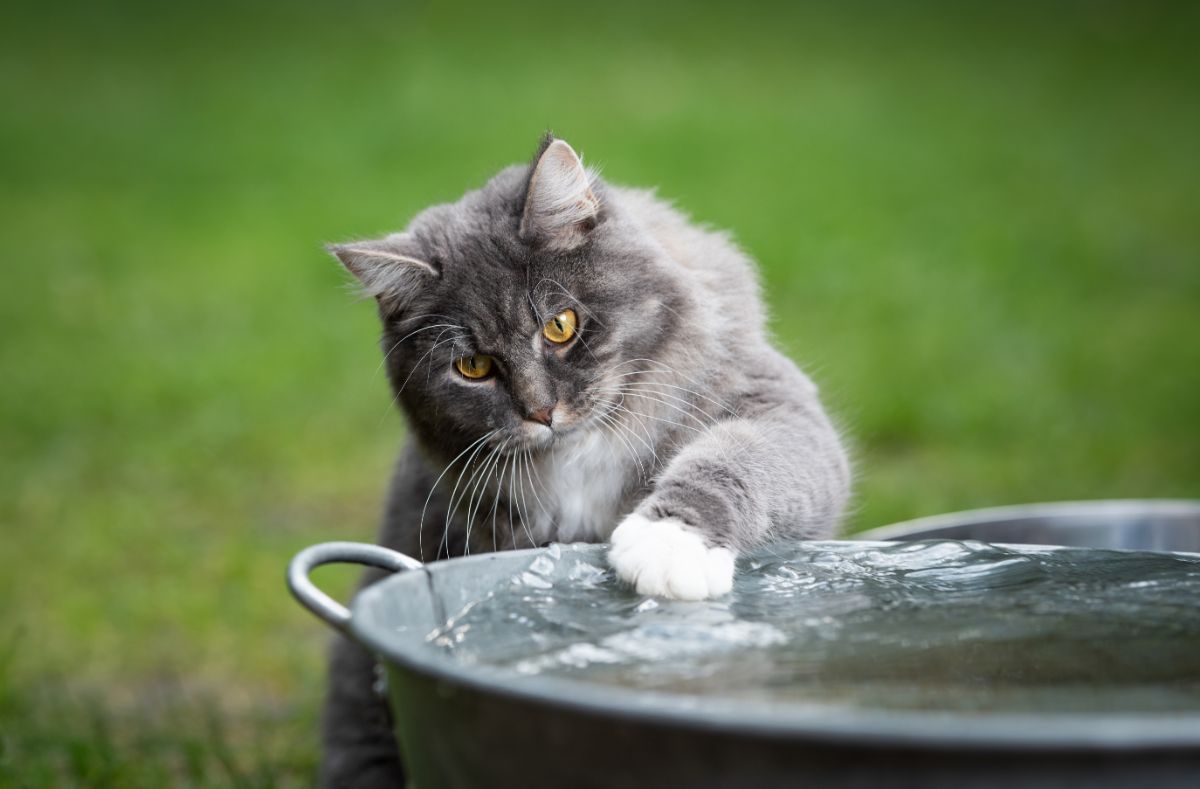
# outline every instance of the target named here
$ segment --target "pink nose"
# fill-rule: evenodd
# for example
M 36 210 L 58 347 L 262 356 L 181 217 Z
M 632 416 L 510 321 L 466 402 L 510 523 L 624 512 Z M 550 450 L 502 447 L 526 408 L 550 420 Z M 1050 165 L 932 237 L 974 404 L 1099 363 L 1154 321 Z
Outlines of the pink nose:
M 540 423 L 549 427 L 551 426 L 553 421 L 552 412 L 557 403 L 542 408 L 528 413 L 527 418 Z

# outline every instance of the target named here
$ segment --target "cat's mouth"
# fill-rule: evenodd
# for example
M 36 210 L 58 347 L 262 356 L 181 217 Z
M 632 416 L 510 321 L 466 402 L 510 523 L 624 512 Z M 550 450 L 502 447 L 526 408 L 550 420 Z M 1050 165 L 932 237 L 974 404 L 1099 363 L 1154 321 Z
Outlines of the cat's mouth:
M 557 442 L 600 423 L 607 409 L 604 408 L 605 403 L 601 401 L 593 404 L 582 414 L 573 409 L 556 408 L 553 413 L 553 417 L 549 425 L 533 420 L 523 420 L 503 444 L 501 454 L 513 454 L 528 451 L 544 451 Z
M 562 428 L 557 429 L 540 424 L 536 424 L 526 421 L 517 429 L 517 435 L 510 439 L 507 446 L 503 451 L 508 454 L 529 451 L 539 451 L 548 448 L 561 434 Z

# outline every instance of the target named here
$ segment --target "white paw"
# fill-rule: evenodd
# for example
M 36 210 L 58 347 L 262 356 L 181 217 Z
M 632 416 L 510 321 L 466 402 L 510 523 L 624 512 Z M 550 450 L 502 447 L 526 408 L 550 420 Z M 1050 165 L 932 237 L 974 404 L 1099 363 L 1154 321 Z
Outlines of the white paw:
M 676 519 L 650 520 L 635 513 L 625 518 L 612 534 L 609 560 L 621 579 L 633 585 L 640 594 L 660 596 L 682 600 L 700 600 L 726 594 L 732 589 L 734 554 L 730 549 L 708 547 L 701 536 L 687 528 L 683 522 Z

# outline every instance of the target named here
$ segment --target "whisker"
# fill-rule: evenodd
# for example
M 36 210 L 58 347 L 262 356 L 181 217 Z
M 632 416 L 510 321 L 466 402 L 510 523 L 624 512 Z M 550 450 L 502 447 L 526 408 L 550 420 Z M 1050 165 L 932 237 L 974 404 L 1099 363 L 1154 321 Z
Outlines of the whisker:
M 467 509 L 467 523 L 465 547 L 465 554 L 469 555 L 470 547 L 470 538 L 474 517 L 477 515 L 487 493 L 487 487 L 493 473 L 499 461 L 502 445 L 493 449 L 491 453 L 484 462 L 486 472 L 472 491 L 470 500 Z M 479 495 L 479 499 L 472 510 L 471 504 L 475 499 L 477 491 Z
M 461 502 L 461 496 L 457 505 L 455 501 L 455 496 L 464 476 L 485 444 L 480 443 L 465 462 L 464 469 L 460 473 L 452 490 L 446 514 L 442 543 L 447 549 L 447 558 L 450 558 L 449 543 L 450 522 Z M 470 479 L 473 479 L 478 472 L 478 467 L 472 471 Z M 488 435 L 493 435 L 497 431 L 493 430 Z M 466 486 L 471 484 L 469 479 Z M 467 490 L 464 489 L 464 497 Z M 438 554 L 440 557 L 440 545 Z
M 629 397 L 642 397 L 646 391 L 671 400 L 677 403 L 682 403 L 691 409 L 710 418 L 715 418 L 698 405 L 685 397 L 655 389 L 658 384 L 651 384 L 646 381 L 630 381 L 618 387 Z
M 712 425 L 700 419 L 691 412 L 676 404 L 641 392 L 633 392 L 622 390 L 618 390 L 627 397 L 634 397 L 660 403 L 660 404 L 673 409 L 681 414 L 693 420 L 703 428 L 707 428 Z M 656 418 L 649 414 L 642 414 L 650 418 Z
M 647 478 L 646 470 L 638 454 L 632 445 L 619 429 L 620 425 L 610 415 L 605 415 L 601 418 L 604 424 L 608 425 L 613 436 L 620 440 L 637 466 L 640 474 L 643 479 Z
M 527 468 L 531 471 L 530 476 L 531 484 L 530 489 L 542 513 L 547 516 L 551 515 L 550 511 L 542 500 L 538 493 L 538 488 L 545 492 L 545 487 L 542 481 L 536 464 L 533 460 L 531 455 L 527 453 Z
M 576 339 L 583 345 L 593 360 L 599 363 L 599 360 L 586 341 L 584 336 L 584 332 L 580 331 L 576 335 Z
M 738 414 L 726 405 L 720 401 L 707 396 L 702 393 L 689 388 L 658 381 L 632 381 L 621 384 L 621 386 L 635 386 L 641 388 L 666 387 L 688 393 L 703 399 L 724 410 L 732 416 L 736 418 Z M 660 394 L 668 394 L 660 392 Z
M 466 532 L 469 537 L 474 517 L 483 503 L 483 499 L 486 494 L 486 487 L 495 463 L 498 459 L 500 446 L 493 446 L 480 462 L 478 472 L 469 482 L 470 490 L 469 494 L 465 492 L 460 501 L 465 498 L 467 502 L 466 509 L 467 525 Z
M 511 547 L 515 549 L 516 545 L 515 535 L 513 525 L 514 488 L 513 485 L 515 478 L 516 467 L 515 454 L 510 454 L 509 459 L 512 463 L 512 469 L 506 466 L 506 470 L 509 475 L 508 517 L 508 522 L 510 534 L 510 541 Z
M 429 358 L 433 352 L 435 350 L 442 345 L 449 343 L 453 343 L 457 340 L 461 339 L 462 335 L 455 335 L 445 340 L 441 339 L 442 335 L 451 329 L 445 329 L 435 338 L 435 342 L 414 364 L 408 375 L 397 391 L 397 397 L 406 388 L 407 384 L 425 359 Z
M 453 324 L 444 324 L 434 324 L 417 329 L 409 333 L 395 343 L 391 347 L 383 356 L 383 358 L 375 370 L 376 375 L 390 356 L 401 344 L 414 335 L 437 328 L 456 328 L 464 331 L 463 327 Z
M 645 426 L 639 419 L 636 424 L 645 432 L 645 440 L 629 426 L 622 424 L 616 414 L 619 410 L 628 413 L 632 413 L 617 400 L 606 400 L 605 405 L 611 410 L 607 412 L 597 412 L 597 418 L 612 424 L 616 427 L 623 428 L 647 448 L 657 461 L 657 455 L 653 446 L 653 440 Z
M 433 494 L 441 480 L 455 463 L 475 445 L 485 440 L 497 431 L 492 431 L 475 440 L 447 464 L 432 486 L 423 506 L 421 517 L 419 523 L 419 550 L 421 554 L 421 560 L 424 561 L 423 542 L 424 529 L 423 526 L 427 509 Z
M 662 464 L 654 446 L 654 440 L 640 415 L 627 408 L 621 403 L 615 402 L 611 404 L 616 408 L 632 416 L 634 422 L 642 431 L 645 435 L 645 441 L 634 431 L 632 426 L 626 425 L 619 420 L 616 416 L 611 417 L 618 426 L 626 430 L 631 435 L 639 440 L 648 450 L 654 458 L 656 467 Z
M 538 323 L 542 325 L 545 321 L 533 297 L 532 288 L 528 289 L 526 294 L 533 313 Z
M 664 417 L 633 410 L 623 405 L 616 407 L 620 410 L 633 416 L 649 419 L 683 429 L 702 434 L 704 430 Z M 709 426 L 704 425 L 705 429 Z
M 529 474 L 528 470 L 529 458 L 529 449 L 523 449 L 521 457 L 523 468 L 522 474 L 523 482 L 520 488 L 521 498 L 522 504 L 524 505 L 525 513 L 522 519 L 522 524 L 532 548 L 537 546 L 529 527 L 529 509 L 528 502 L 525 495 L 525 490 L 529 483 Z
M 574 302 L 583 311 L 603 328 L 608 327 L 572 293 L 564 287 L 561 283 L 554 279 L 544 277 L 531 288 L 535 291 L 543 282 L 548 282 L 557 286 L 560 291 Z
M 400 324 L 404 324 L 428 318 L 441 318 L 450 321 L 454 320 L 453 316 L 437 313 L 428 313 L 414 316 L 406 317 L 397 322 Z
M 414 365 L 406 379 L 391 398 L 389 405 L 381 416 L 380 421 L 381 426 L 383 421 L 396 405 L 413 374 L 419 369 L 420 362 L 427 357 L 440 345 L 446 343 L 451 343 L 461 335 L 456 335 L 444 341 L 440 341 L 441 336 L 450 329 L 444 329 L 437 337 L 434 344 Z
M 466 524 L 464 540 L 463 555 L 469 555 L 470 547 L 469 543 L 472 521 L 472 507 L 475 501 L 475 497 L 480 485 L 486 477 L 486 472 L 489 463 L 495 453 L 494 446 L 485 456 L 469 480 L 460 499 L 460 504 L 464 499 L 466 503 Z
M 511 455 L 505 453 L 502 466 L 497 479 L 497 494 L 493 497 L 492 518 L 492 532 L 493 552 L 498 551 L 497 538 L 497 527 L 496 522 L 498 506 L 503 493 L 504 477 L 511 459 Z M 504 446 L 506 449 L 509 443 L 507 439 Z M 511 527 L 511 518 L 510 520 L 510 529 Z
M 624 365 L 638 362 L 642 362 L 657 366 L 661 369 L 650 369 L 643 371 L 636 371 L 630 374 L 640 374 L 644 372 L 661 373 L 669 373 L 678 377 L 703 389 L 711 389 L 709 387 L 673 367 L 667 363 L 657 360 L 646 358 L 636 358 L 621 363 L 610 368 L 612 372 Z M 736 412 L 732 411 L 728 405 L 719 401 L 713 401 L 725 408 L 729 409 L 734 416 L 737 416 Z M 626 377 L 624 375 L 616 377 Z

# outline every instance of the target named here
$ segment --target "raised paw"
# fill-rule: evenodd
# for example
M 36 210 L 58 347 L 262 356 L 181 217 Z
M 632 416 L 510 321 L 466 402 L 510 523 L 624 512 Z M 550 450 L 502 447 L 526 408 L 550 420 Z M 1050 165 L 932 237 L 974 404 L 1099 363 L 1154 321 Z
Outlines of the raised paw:
M 734 566 L 734 553 L 727 548 L 709 547 L 701 536 L 676 519 L 651 520 L 637 514 L 631 514 L 624 519 L 612 534 L 609 560 L 621 579 L 633 585 L 640 594 L 659 596 L 682 600 L 700 600 L 726 594 L 731 590 Z

